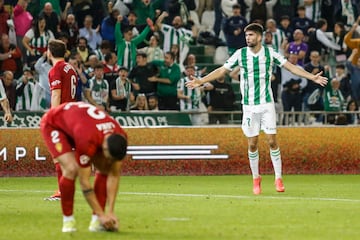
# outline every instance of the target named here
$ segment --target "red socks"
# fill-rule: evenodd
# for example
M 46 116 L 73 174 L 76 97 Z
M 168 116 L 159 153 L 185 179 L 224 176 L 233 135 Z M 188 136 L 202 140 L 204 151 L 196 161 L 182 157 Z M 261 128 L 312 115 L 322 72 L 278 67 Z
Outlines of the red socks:
M 62 172 L 60 163 L 58 162 L 56 162 L 55 164 L 56 174 L 57 172 L 58 183 L 58 187 L 60 190 L 60 180 L 62 176 Z
M 64 178 L 66 177 L 61 177 L 59 183 L 61 195 L 61 204 L 64 217 L 65 216 L 69 216 L 73 215 L 74 198 L 75 190 L 75 181 L 70 179 Z
M 106 201 L 107 199 L 107 176 L 97 172 L 95 178 L 94 187 L 94 191 L 96 195 L 98 201 L 103 210 L 105 210 Z

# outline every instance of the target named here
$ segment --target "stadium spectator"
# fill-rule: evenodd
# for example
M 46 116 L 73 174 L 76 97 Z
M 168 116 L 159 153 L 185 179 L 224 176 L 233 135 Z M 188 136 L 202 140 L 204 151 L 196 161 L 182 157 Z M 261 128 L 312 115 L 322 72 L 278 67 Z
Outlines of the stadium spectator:
M 305 13 L 306 17 L 310 19 L 314 22 L 318 22 L 320 20 L 321 16 L 321 7 L 322 1 L 320 0 L 304 0 Z
M 302 69 L 295 66 L 289 62 L 281 55 L 270 48 L 262 46 L 263 28 L 259 23 L 251 23 L 245 29 L 245 34 L 248 47 L 242 48 L 238 50 L 226 61 L 224 65 L 216 69 L 204 77 L 199 79 L 194 77 L 192 81 L 187 82 L 187 86 L 191 88 L 199 87 L 205 83 L 223 77 L 237 66 L 240 66 L 241 76 L 248 76 L 240 84 L 243 94 L 242 102 L 243 104 L 243 130 L 248 139 L 248 150 L 250 167 L 253 177 L 253 194 L 261 194 L 261 177 L 259 173 L 258 137 L 261 129 L 264 130 L 267 135 L 270 148 L 270 154 L 275 173 L 275 184 L 277 192 L 284 192 L 285 190 L 282 180 L 282 170 L 280 150 L 276 140 L 276 119 L 275 106 L 270 87 L 272 64 L 277 64 L 302 77 L 307 78 L 319 84 L 324 85 L 327 83 L 327 78 L 321 76 L 321 73 L 314 75 L 307 72 Z M 265 59 L 269 59 L 265 61 L 258 61 L 258 59 Z M 256 87 L 261 89 L 255 92 Z M 258 80 L 261 83 L 255 85 Z M 255 71 L 256 68 L 261 72 Z
M 7 122 L 11 122 L 12 120 L 12 115 L 10 106 L 5 89 L 4 88 L 3 82 L 4 81 L 0 80 L 0 110 L 4 111 L 4 120 Z
M 91 49 L 93 51 L 98 48 L 102 40 L 102 38 L 100 32 L 100 25 L 98 25 L 94 30 L 93 25 L 93 18 L 91 15 L 87 15 L 84 20 L 84 27 L 80 28 L 79 31 L 79 37 L 84 37 L 87 39 L 88 45 Z
M 306 55 L 308 50 L 308 46 L 306 42 L 304 42 L 304 35 L 302 30 L 300 29 L 296 29 L 293 33 L 293 37 L 294 41 L 288 43 L 285 48 L 285 54 L 287 57 L 290 53 L 298 55 L 297 56 L 298 60 L 297 64 L 301 66 L 304 66 L 304 59 Z
M 111 96 L 110 101 L 110 110 L 113 111 L 129 111 L 132 104 L 135 100 L 135 97 L 133 93 L 131 81 L 128 78 L 128 71 L 129 70 L 124 67 L 120 67 L 118 71 L 118 76 L 114 81 L 110 83 L 110 92 Z
M 324 111 L 323 96 L 323 92 L 324 88 L 321 86 L 311 81 L 307 81 L 309 82 L 303 90 L 303 94 L 304 110 L 307 111 Z M 318 51 L 311 51 L 310 54 L 310 62 L 304 65 L 304 70 L 315 75 L 322 73 L 327 74 L 326 68 L 321 63 L 321 57 Z M 320 114 L 315 114 L 316 123 L 322 123 L 324 117 Z
M 268 18 L 267 13 L 266 1 L 264 0 L 254 0 L 250 6 L 250 15 L 249 22 L 255 22 L 259 23 L 264 26 L 265 26 L 265 22 L 266 22 Z
M 274 19 L 268 19 L 266 22 L 266 31 L 270 31 L 272 34 L 273 35 L 272 40 L 272 44 L 274 48 L 274 50 L 280 52 L 278 53 L 284 54 L 284 50 L 288 42 L 285 34 L 282 30 L 278 28 L 276 23 Z
M 100 44 L 99 48 L 97 48 L 94 52 L 97 57 L 97 59 L 101 61 L 105 61 L 105 55 L 111 53 L 113 48 L 112 49 L 111 43 L 107 40 L 102 40 L 101 44 Z
M 284 32 L 286 38 L 288 42 L 294 41 L 293 40 L 293 34 L 294 30 L 290 24 L 290 17 L 287 15 L 282 15 L 279 21 L 279 25 L 278 27 L 280 31 Z
M 124 29 L 128 27 L 130 27 L 131 28 L 133 33 L 132 38 L 133 38 L 139 35 L 146 26 L 141 26 L 136 24 L 137 16 L 135 12 L 134 11 L 130 11 L 128 15 L 124 17 L 124 21 L 121 22 L 121 28 Z
M 117 20 L 117 19 L 120 14 L 120 10 L 111 8 L 110 7 L 108 16 L 107 16 L 102 20 L 101 27 L 101 35 L 103 40 L 107 40 L 110 44 L 112 49 L 114 49 L 115 43 L 115 27 Z M 108 2 L 111 3 L 111 1 Z
M 86 63 L 87 62 L 90 55 L 94 54 L 92 50 L 88 45 L 88 42 L 86 38 L 84 37 L 80 37 L 78 38 L 77 47 L 73 49 L 72 50 L 72 54 L 79 54 L 80 60 L 84 63 Z
M 207 69 L 206 67 L 200 68 L 197 64 L 197 59 L 195 54 L 189 53 L 186 59 L 186 66 L 192 66 L 195 70 L 194 76 L 196 77 L 200 77 L 204 75 L 205 74 Z
M 360 115 L 357 113 L 346 113 L 347 123 L 348 124 L 360 124 Z M 347 103 L 346 112 L 348 112 L 359 111 L 359 107 L 356 101 L 352 99 Z
M 182 21 L 182 23 L 185 27 L 188 23 L 189 17 L 189 11 L 195 10 L 196 8 L 195 0 L 181 0 L 183 1 L 175 0 L 170 0 L 168 1 L 167 2 L 167 7 L 166 5 L 165 10 L 168 14 L 168 18 L 164 20 L 166 24 L 170 24 L 173 23 L 174 18 L 178 16 Z M 164 49 L 165 53 L 168 50 Z
M 273 12 L 273 18 L 274 18 L 276 22 L 281 22 L 282 17 L 284 16 L 288 16 L 290 20 L 294 18 L 296 13 L 296 9 L 298 5 L 299 0 L 293 0 L 291 1 L 274 1 L 276 2 L 272 9 L 271 9 Z
M 201 92 L 200 88 L 191 89 L 187 88 L 185 84 L 187 81 L 191 81 L 191 76 L 195 76 L 195 70 L 194 66 L 188 65 L 185 69 L 185 76 L 180 79 L 178 83 L 177 89 L 177 94 L 179 101 L 179 107 L 181 112 L 188 111 L 193 112 L 200 111 L 201 96 Z M 201 123 L 201 115 L 196 113 L 194 114 L 190 114 L 190 117 L 193 125 L 197 125 Z
M 163 60 L 164 58 L 164 53 L 162 49 L 159 45 L 159 41 L 160 41 L 158 34 L 156 34 L 154 33 L 150 38 L 149 42 L 149 46 L 139 49 L 137 50 L 146 53 L 147 57 L 147 62 L 150 62 L 154 60 Z
M 34 95 L 33 95 L 35 83 L 34 82 L 34 77 L 32 72 L 30 68 L 26 67 L 28 68 L 24 68 L 23 75 L 19 80 L 17 85 L 16 88 L 16 92 L 17 98 L 15 110 L 18 111 L 27 111 L 31 110 L 32 99 Z
M 26 49 L 23 44 L 23 39 L 28 30 L 31 29 L 33 18 L 33 16 L 27 11 L 28 1 L 26 0 L 18 0 L 18 1 L 13 11 L 13 19 L 16 35 L 17 45 L 21 50 L 23 59 L 23 63 L 27 63 L 26 54 Z
M 49 41 L 47 53 L 47 59 L 52 63 L 52 67 L 48 73 L 48 79 L 50 87 L 51 95 L 51 108 L 58 106 L 62 103 L 68 102 L 72 102 L 76 101 L 76 88 L 78 84 L 77 81 L 77 76 L 76 72 L 73 68 L 69 63 L 65 62 L 66 45 L 60 40 L 55 40 L 53 39 Z M 52 196 L 44 199 L 47 200 L 58 200 L 61 198 L 60 185 L 60 180 L 62 175 L 61 168 L 59 162 L 55 159 L 53 159 L 55 166 L 58 178 L 58 185 L 59 187 Z
M 289 112 L 287 111 L 301 112 L 303 103 L 302 93 L 302 89 L 304 89 L 308 82 L 306 78 L 301 78 L 284 68 L 282 68 L 281 71 L 282 76 L 281 77 L 281 95 L 283 111 Z M 290 53 L 287 59 L 291 63 L 297 67 L 302 68 L 298 63 L 298 54 Z M 299 123 L 298 119 L 299 115 L 295 115 L 295 119 L 292 119 L 297 123 Z M 286 123 L 291 120 L 284 118 L 283 124 L 287 124 Z
M 10 43 L 9 36 L 5 33 L 4 32 L 1 36 L 0 49 L 0 70 L 1 72 L 8 71 L 12 71 L 14 75 L 14 78 L 17 79 L 22 75 L 22 65 L 23 65 L 21 57 L 21 50 L 15 45 Z
M 44 8 L 46 4 L 46 3 L 50 3 L 52 6 L 53 11 L 59 16 L 60 16 L 61 12 L 61 10 L 65 8 L 65 5 L 68 3 L 63 1 L 57 0 L 39 0 L 39 6 L 40 8 Z
M 325 88 L 324 93 L 324 110 L 327 112 L 340 112 L 345 110 L 346 108 L 346 101 L 341 93 L 340 88 L 339 90 L 340 85 L 340 81 L 335 78 L 334 78 L 330 81 L 329 81 Z M 339 116 L 339 114 L 331 114 L 327 113 L 327 123 L 331 124 L 335 124 L 336 120 Z
M 157 71 L 156 67 L 152 64 L 147 62 L 147 57 L 146 53 L 142 52 L 138 52 L 136 56 L 136 63 L 135 67 L 131 70 L 128 76 L 128 78 L 132 81 L 134 88 L 134 89 L 137 93 L 141 93 L 146 95 L 148 97 L 154 95 L 156 95 L 157 87 L 157 83 L 155 82 L 150 81 L 149 78 L 157 74 L 158 71 Z
M 66 6 L 61 16 L 60 27 L 61 32 L 63 32 L 67 33 L 69 37 L 68 48 L 71 49 L 75 48 L 76 46 L 79 34 L 79 30 L 75 15 L 71 13 L 68 13 L 71 6 L 71 2 L 67 2 Z
M 212 113 L 210 112 L 223 111 L 230 111 L 234 110 L 235 94 L 231 84 L 226 82 L 224 76 L 222 76 L 208 83 L 204 86 L 204 91 L 208 92 L 209 100 L 207 109 L 209 113 L 209 124 L 229 124 L 230 114 L 224 113 L 219 114 L 217 113 Z
M 50 2 L 46 2 L 44 5 L 43 9 L 40 13 L 40 16 L 44 17 L 44 18 L 46 22 L 47 29 L 51 31 L 54 35 L 56 38 L 58 35 L 58 34 L 60 27 L 60 23 L 59 18 L 60 14 L 58 14 L 54 11 L 53 6 Z
M 48 30 L 46 23 L 46 22 L 43 16 L 39 16 L 37 20 L 34 23 L 33 27 L 27 31 L 22 41 L 22 43 L 27 50 L 26 53 L 27 65 L 32 68 L 36 61 L 41 57 L 43 53 L 47 51 L 49 40 L 54 39 L 54 36 L 51 30 Z
M 346 72 L 345 65 L 343 64 L 337 64 L 336 67 L 335 75 L 336 79 L 340 81 L 340 90 L 346 101 L 350 101 L 352 92 L 351 91 L 350 75 Z
M 117 60 L 118 60 L 116 55 L 114 52 L 110 52 L 105 55 L 104 62 L 104 77 L 108 82 L 110 87 L 111 85 L 111 83 L 114 82 L 117 77 L 118 79 L 119 67 L 117 64 Z
M 141 111 L 148 110 L 148 106 L 147 97 L 146 98 L 145 94 L 138 94 L 136 97 L 135 104 L 130 107 L 130 110 L 133 111 Z
M 189 45 L 193 38 L 197 36 L 195 25 L 191 31 L 185 28 L 184 29 L 183 20 L 180 16 L 176 16 L 173 18 L 172 25 L 164 24 L 162 23 L 165 18 L 169 16 L 168 12 L 163 12 L 157 19 L 156 23 L 158 27 L 164 36 L 163 45 L 163 51 L 166 52 L 170 51 L 173 44 L 177 44 L 179 47 L 179 63 L 183 73 L 184 69 L 183 63 L 189 51 Z
M 318 19 L 320 20 L 316 23 L 317 27 L 315 30 L 311 30 L 309 34 L 308 47 L 307 55 L 305 59 L 305 63 L 309 62 L 309 57 L 311 52 L 313 51 L 317 51 L 323 56 L 323 60 L 326 62 L 328 60 L 325 55 L 328 54 L 330 49 L 335 50 L 341 50 L 341 47 L 332 40 L 329 39 L 326 34 L 327 28 L 327 21 L 324 19 Z
M 308 39 L 308 30 L 311 28 L 315 27 L 315 23 L 310 19 L 306 17 L 305 12 L 305 8 L 303 5 L 299 5 L 297 9 L 297 17 L 292 18 L 291 23 L 291 25 L 293 29 L 301 29 L 305 37 L 304 40 L 306 43 Z
M 124 29 L 121 29 L 121 23 L 123 19 L 123 16 L 118 16 L 118 20 L 116 25 L 115 32 L 116 46 L 117 50 L 118 64 L 119 66 L 123 66 L 130 70 L 134 67 L 136 60 L 137 46 L 142 42 L 153 27 L 153 23 L 151 19 L 148 19 L 148 26 L 142 31 L 140 35 L 134 38 L 133 37 L 132 28 L 128 27 Z
M 5 34 L 3 33 L 8 34 L 9 28 L 7 22 L 7 21 L 10 17 L 10 15 L 4 7 L 4 0 L 0 0 L 0 35 Z
M 353 0 L 340 0 L 335 7 L 334 11 L 335 21 L 342 22 L 347 28 L 347 29 L 351 28 L 359 16 L 358 10 L 356 5 L 351 1 Z
M 162 8 L 163 0 L 152 0 L 154 1 L 148 0 L 133 0 L 131 6 L 133 10 L 137 17 L 136 22 L 137 25 L 141 25 L 146 26 L 147 22 L 146 19 L 149 18 L 153 20 L 156 18 L 156 12 L 161 10 Z
M 31 109 L 32 111 L 36 111 L 45 110 L 49 108 L 50 108 L 51 102 L 51 93 L 49 84 L 48 79 L 48 74 L 52 66 L 50 64 L 48 60 L 47 62 L 47 53 L 44 53 L 43 56 L 38 59 L 34 66 L 34 68 L 37 74 L 38 78 L 38 82 L 35 83 L 33 99 Z
M 60 180 L 60 188 L 62 193 L 61 204 L 63 216 L 63 221 L 62 232 L 72 232 L 76 231 L 76 225 L 73 211 L 74 207 L 75 183 L 76 178 L 79 177 L 80 184 L 84 197 L 92 209 L 93 213 L 89 227 L 89 231 L 95 232 L 106 229 L 116 231 L 118 230 L 118 220 L 115 213 L 115 205 L 118 188 L 121 169 L 121 160 L 126 156 L 127 140 L 127 135 L 118 123 L 118 122 L 101 110 L 89 104 L 82 102 L 76 103 L 66 103 L 50 110 L 42 118 L 40 124 L 42 136 L 52 157 L 60 162 L 64 173 Z M 94 184 L 91 183 L 90 178 L 92 171 L 92 164 L 97 169 Z M 58 133 L 57 139 L 54 139 L 54 132 Z M 105 208 L 106 204 L 108 208 L 107 213 L 105 213 Z M 97 126 L 106 126 L 106 128 L 100 128 Z
M 85 96 L 89 103 L 103 110 L 108 111 L 109 109 L 109 86 L 108 81 L 104 79 L 104 67 L 102 63 L 100 63 L 95 66 L 94 71 L 94 76 L 90 79 L 89 80 L 89 85 L 85 90 Z
M 333 36 L 332 36 L 336 44 L 339 44 L 337 45 L 341 46 L 341 50 L 335 50 L 335 60 L 336 64 L 341 64 L 345 63 L 346 59 L 347 50 L 348 50 L 346 45 L 344 41 L 344 36 L 345 38 L 346 31 L 342 22 L 336 22 L 334 26 L 333 32 Z
M 153 95 L 151 96 L 149 96 L 148 99 L 148 106 L 149 110 L 154 111 L 159 111 L 158 104 L 158 100 L 157 96 Z
M 5 71 L 3 74 L 2 81 L 6 96 L 8 97 L 6 97 L 8 100 L 10 109 L 13 111 L 15 110 L 16 102 L 16 81 L 14 81 L 14 77 L 12 72 L 10 71 Z
M 104 79 L 108 82 L 109 90 L 109 95 L 108 93 L 109 99 L 109 104 L 112 103 L 112 95 L 111 90 L 110 88 L 115 81 L 119 76 L 119 67 L 117 64 L 117 57 L 115 53 L 113 52 L 111 52 L 106 54 L 104 59 L 105 61 L 103 62 L 104 66 L 103 72 L 104 76 Z
M 354 35 L 357 30 L 358 27 L 360 22 L 360 16 L 355 22 L 349 31 L 345 34 L 344 38 L 344 42 L 347 46 L 349 48 L 352 50 L 356 48 L 357 49 L 358 49 L 357 53 L 353 56 L 352 60 L 352 64 L 356 65 L 358 60 L 360 56 L 360 38 L 355 38 Z
M 351 63 L 353 62 L 353 58 L 358 55 L 358 48 L 354 48 L 346 63 L 346 66 L 348 71 L 350 75 L 352 95 L 352 98 L 359 103 L 360 101 L 360 58 L 357 59 L 357 63 L 355 64 Z
M 248 23 L 247 21 L 241 14 L 240 4 L 234 4 L 232 7 L 232 15 L 225 19 L 223 26 L 223 30 L 225 35 L 227 48 L 228 48 L 228 52 L 229 56 L 230 56 L 239 48 L 246 46 L 244 29 Z
M 88 79 L 94 76 L 94 70 L 96 65 L 100 62 L 98 58 L 95 54 L 93 54 L 88 57 L 88 61 L 84 64 L 85 70 L 86 71 L 84 71 L 87 76 Z
M 147 79 L 151 82 L 157 83 L 157 94 L 159 102 L 159 110 L 179 110 L 177 95 L 177 84 L 180 79 L 181 75 L 181 71 L 179 66 L 175 62 L 175 57 L 171 52 L 167 52 L 164 56 L 164 61 L 159 60 L 151 62 L 159 68 L 159 75 L 150 77 Z

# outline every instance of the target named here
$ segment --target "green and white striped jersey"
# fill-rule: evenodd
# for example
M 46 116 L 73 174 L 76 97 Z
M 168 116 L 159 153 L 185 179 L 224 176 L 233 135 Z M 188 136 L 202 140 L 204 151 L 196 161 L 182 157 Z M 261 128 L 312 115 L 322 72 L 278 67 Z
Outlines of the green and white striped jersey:
M 3 99 L 7 99 L 7 97 L 3 84 L 2 80 L 0 78 L 0 101 L 5 100 Z
M 177 89 L 183 92 L 184 95 L 189 97 L 191 99 L 189 100 L 180 99 L 180 109 L 181 111 L 192 110 L 199 110 L 200 106 L 201 96 L 201 92 L 199 88 L 197 88 L 191 89 L 186 87 L 185 83 L 191 80 L 187 77 L 182 77 L 178 82 Z
M 189 30 L 182 27 L 178 29 L 177 29 L 172 26 L 166 24 L 162 24 L 161 31 L 162 32 L 164 36 L 163 45 L 163 49 L 164 53 L 170 51 L 173 44 L 178 44 L 179 48 L 180 53 L 184 48 L 184 47 L 188 45 L 191 40 L 192 35 L 192 31 Z
M 271 87 L 271 79 L 273 66 L 275 64 L 281 67 L 287 60 L 280 54 L 273 49 L 265 46 L 262 46 L 259 52 L 255 54 L 251 51 L 249 47 L 246 47 L 239 49 L 225 62 L 223 66 L 230 71 L 238 65 L 240 68 L 240 88 L 242 96 L 242 103 L 245 105 L 256 105 L 274 102 Z

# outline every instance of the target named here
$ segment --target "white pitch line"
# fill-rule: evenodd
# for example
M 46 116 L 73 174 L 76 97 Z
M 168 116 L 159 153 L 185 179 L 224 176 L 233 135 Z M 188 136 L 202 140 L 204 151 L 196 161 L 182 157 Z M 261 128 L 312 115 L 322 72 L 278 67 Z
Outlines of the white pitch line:
M 266 196 L 262 195 L 258 196 L 249 196 L 233 195 L 229 195 L 207 194 L 185 194 L 169 193 L 143 192 L 119 192 L 120 196 L 121 194 L 128 195 L 135 195 L 156 196 L 178 197 L 197 197 L 204 198 L 202 197 L 217 198 L 239 199 L 255 199 L 253 198 L 261 199 L 259 198 L 268 199 L 276 199 L 297 200 L 307 200 L 328 201 L 333 201 L 352 202 L 356 202 L 356 203 L 360 202 L 360 199 L 354 199 L 332 198 L 310 197 L 299 197 L 277 196 Z
M 209 194 L 188 194 L 172 193 L 150 192 L 119 192 L 118 195 L 135 195 L 139 196 L 168 197 L 176 197 L 211 198 L 235 199 L 282 199 L 289 200 L 318 201 L 331 201 L 344 202 L 359 203 L 360 199 L 333 198 L 309 197 L 298 197 L 280 196 L 282 195 L 276 196 L 267 196 L 263 195 L 255 196 L 233 195 Z M 48 193 L 52 191 L 38 190 L 18 190 L 4 189 L 0 189 L 0 192 L 11 192 L 34 193 Z

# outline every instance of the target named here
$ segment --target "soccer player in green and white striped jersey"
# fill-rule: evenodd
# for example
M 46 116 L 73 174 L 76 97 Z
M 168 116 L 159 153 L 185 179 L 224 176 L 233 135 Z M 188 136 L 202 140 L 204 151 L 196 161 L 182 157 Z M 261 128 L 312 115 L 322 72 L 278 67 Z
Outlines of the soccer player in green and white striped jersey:
M 289 62 L 280 54 L 275 51 L 271 48 L 262 45 L 263 28 L 260 24 L 252 23 L 245 28 L 245 35 L 247 46 L 239 49 L 220 67 L 216 69 L 204 77 L 199 79 L 194 77 L 192 80 L 186 83 L 187 87 L 192 88 L 198 87 L 205 83 L 221 77 L 228 73 L 237 67 L 240 69 L 240 84 L 242 96 L 243 111 L 242 128 L 245 135 L 248 139 L 248 155 L 253 178 L 253 194 L 261 194 L 261 177 L 259 173 L 258 137 L 262 129 L 266 134 L 270 149 L 270 154 L 275 173 L 275 184 L 277 192 L 284 192 L 285 190 L 282 179 L 282 169 L 281 156 L 278 144 L 276 140 L 276 119 L 275 106 L 273 96 L 271 89 L 271 77 L 274 64 L 285 68 L 294 74 L 308 79 L 323 86 L 327 85 L 327 78 L 322 76 L 322 72 L 315 75 L 295 66 Z
M 4 112 L 4 120 L 7 122 L 11 122 L 13 118 L 12 117 L 10 106 L 5 90 L 3 84 L 2 80 L 0 80 L 0 103 L 2 108 Z

